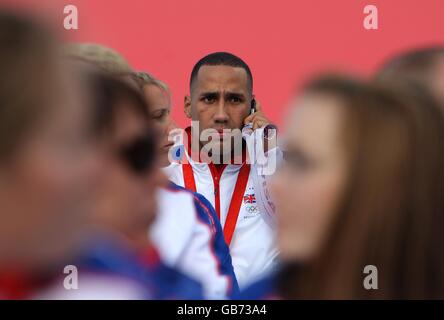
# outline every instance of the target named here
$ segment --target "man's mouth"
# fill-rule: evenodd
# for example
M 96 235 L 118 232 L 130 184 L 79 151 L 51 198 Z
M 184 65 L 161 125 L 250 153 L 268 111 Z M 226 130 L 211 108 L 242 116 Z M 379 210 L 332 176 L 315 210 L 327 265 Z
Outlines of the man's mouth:
M 215 129 L 217 133 L 217 138 L 218 136 L 219 140 L 224 140 L 230 137 L 231 135 L 231 130 L 229 129 Z

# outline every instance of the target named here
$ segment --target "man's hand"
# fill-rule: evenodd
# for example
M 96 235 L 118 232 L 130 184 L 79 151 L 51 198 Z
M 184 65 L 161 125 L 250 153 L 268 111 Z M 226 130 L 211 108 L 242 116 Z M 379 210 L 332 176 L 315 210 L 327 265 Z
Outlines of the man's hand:
M 256 102 L 256 112 L 255 112 L 244 119 L 244 124 L 252 123 L 253 125 L 253 130 L 263 127 L 271 123 L 262 111 L 261 104 L 258 102 Z
M 252 123 L 253 125 L 253 130 L 256 130 L 258 128 L 262 128 L 272 123 L 269 120 L 265 115 L 262 110 L 261 106 L 259 102 L 256 102 L 256 112 L 255 112 L 249 116 L 244 120 L 244 124 Z M 277 135 L 275 135 L 270 139 L 269 139 L 264 136 L 264 152 L 267 152 L 277 146 Z

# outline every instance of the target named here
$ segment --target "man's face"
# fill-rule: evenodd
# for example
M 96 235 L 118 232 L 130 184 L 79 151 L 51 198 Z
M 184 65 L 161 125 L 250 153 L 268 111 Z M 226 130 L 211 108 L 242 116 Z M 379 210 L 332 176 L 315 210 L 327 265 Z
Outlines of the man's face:
M 185 98 L 185 114 L 194 121 L 199 121 L 199 135 L 203 130 L 212 129 L 216 132 L 217 139 L 212 139 L 210 143 L 212 149 L 219 150 L 229 151 L 233 149 L 233 144 L 227 131 L 223 132 L 224 129 L 241 129 L 243 125 L 243 121 L 249 114 L 251 100 L 252 96 L 246 71 L 242 68 L 227 66 L 211 66 L 205 65 L 200 68 L 197 76 L 191 88 L 191 96 Z M 205 144 L 208 142 L 204 141 L 200 145 Z

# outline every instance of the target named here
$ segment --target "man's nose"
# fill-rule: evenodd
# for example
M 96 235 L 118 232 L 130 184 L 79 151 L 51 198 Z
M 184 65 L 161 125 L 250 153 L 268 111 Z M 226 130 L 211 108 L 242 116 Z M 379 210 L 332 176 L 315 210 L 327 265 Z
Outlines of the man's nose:
M 221 100 L 216 107 L 217 108 L 216 113 L 214 117 L 214 121 L 217 123 L 225 123 L 229 120 L 228 115 L 226 111 L 226 107 L 225 102 L 222 98 Z

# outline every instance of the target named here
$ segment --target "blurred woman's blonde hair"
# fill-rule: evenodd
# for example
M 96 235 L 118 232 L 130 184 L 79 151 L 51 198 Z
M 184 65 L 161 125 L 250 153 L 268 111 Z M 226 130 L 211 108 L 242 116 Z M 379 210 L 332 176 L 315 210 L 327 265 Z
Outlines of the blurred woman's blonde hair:
M 64 46 L 64 53 L 66 57 L 81 60 L 85 62 L 90 63 L 98 67 L 107 73 L 116 76 L 131 74 L 133 71 L 129 63 L 123 56 L 113 49 L 99 44 L 91 43 L 71 43 Z
M 142 71 L 136 71 L 138 72 L 134 72 L 134 75 L 137 80 L 138 81 L 140 86 L 142 87 L 146 85 L 154 85 L 160 88 L 166 92 L 169 93 L 169 88 L 167 84 L 151 75 L 150 73 Z

